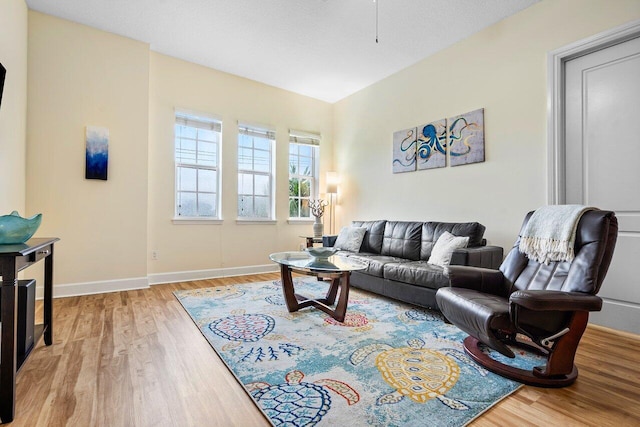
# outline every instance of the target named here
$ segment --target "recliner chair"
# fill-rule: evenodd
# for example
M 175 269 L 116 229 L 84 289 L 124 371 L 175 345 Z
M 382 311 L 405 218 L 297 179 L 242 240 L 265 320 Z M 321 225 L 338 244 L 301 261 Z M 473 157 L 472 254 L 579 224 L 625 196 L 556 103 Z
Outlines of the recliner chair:
M 609 267 L 617 238 L 618 224 L 614 213 L 609 211 L 593 210 L 584 213 L 578 223 L 574 248 L 575 258 L 570 262 L 551 262 L 547 265 L 531 260 L 519 251 L 520 236 L 498 270 L 458 266 L 448 267 L 450 287 L 438 289 L 436 297 L 439 308 L 448 320 L 470 335 L 464 341 L 465 350 L 477 362 L 495 373 L 527 384 L 548 387 L 564 387 L 574 382 L 578 374 L 574 361 L 575 353 L 588 321 L 589 311 L 601 311 L 602 299 L 596 296 Z M 510 358 L 516 357 L 508 345 L 517 346 L 524 345 L 546 356 L 547 363 L 530 371 L 513 367 L 499 362 L 481 350 L 480 342 Z M 521 236 L 533 212 L 526 216 L 520 232 Z M 526 336 L 531 342 L 522 338 L 519 334 Z

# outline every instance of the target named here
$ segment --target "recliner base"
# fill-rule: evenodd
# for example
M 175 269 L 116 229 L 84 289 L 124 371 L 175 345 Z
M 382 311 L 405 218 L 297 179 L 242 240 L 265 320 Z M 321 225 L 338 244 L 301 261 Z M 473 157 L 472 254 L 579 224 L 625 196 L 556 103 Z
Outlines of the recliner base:
M 479 347 L 480 341 L 472 336 L 468 336 L 464 341 L 464 346 L 465 350 L 475 362 L 495 373 L 502 376 L 525 384 L 542 387 L 555 388 L 565 387 L 571 385 L 576 379 L 578 375 L 578 369 L 574 364 L 572 371 L 567 375 L 548 377 L 541 376 L 535 374 L 536 368 L 530 371 L 513 367 L 502 363 L 495 360 L 490 357 Z

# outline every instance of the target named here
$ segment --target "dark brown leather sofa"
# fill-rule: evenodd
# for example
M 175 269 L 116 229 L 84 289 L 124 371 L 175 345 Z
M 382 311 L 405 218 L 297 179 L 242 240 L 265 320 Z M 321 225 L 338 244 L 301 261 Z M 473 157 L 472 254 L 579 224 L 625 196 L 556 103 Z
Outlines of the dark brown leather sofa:
M 446 231 L 457 236 L 470 237 L 467 248 L 454 250 L 451 260 L 451 264 L 497 269 L 503 258 L 503 248 L 495 246 L 488 246 L 483 238 L 485 227 L 477 222 L 461 223 L 431 222 L 415 222 L 379 220 L 375 221 L 353 221 L 351 225 L 367 229 L 359 252 L 340 251 L 340 255 L 345 255 L 365 262 L 369 266 L 365 270 L 352 273 L 350 282 L 352 286 L 402 301 L 430 308 L 437 308 L 435 293 L 441 287 L 450 286 L 443 267 L 427 263 L 434 245 L 442 233 Z M 324 246 L 333 246 L 337 236 L 324 236 Z

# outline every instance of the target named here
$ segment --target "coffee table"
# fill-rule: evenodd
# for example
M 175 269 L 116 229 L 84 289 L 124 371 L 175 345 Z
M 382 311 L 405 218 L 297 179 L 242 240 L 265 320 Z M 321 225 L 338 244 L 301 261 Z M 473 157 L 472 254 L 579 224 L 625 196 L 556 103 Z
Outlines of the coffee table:
M 334 255 L 327 258 L 314 258 L 304 252 L 280 252 L 269 255 L 272 261 L 280 264 L 281 270 L 282 287 L 286 305 L 289 312 L 294 312 L 306 307 L 312 306 L 323 311 L 339 322 L 343 322 L 346 314 L 349 291 L 349 279 L 352 271 L 365 269 L 367 265 L 362 262 L 338 255 Z M 324 298 L 315 299 L 300 295 L 295 292 L 292 276 L 292 271 L 298 273 L 317 277 L 323 279 L 327 278 L 331 281 L 328 292 Z M 337 297 L 339 289 L 340 293 L 335 309 L 331 308 Z

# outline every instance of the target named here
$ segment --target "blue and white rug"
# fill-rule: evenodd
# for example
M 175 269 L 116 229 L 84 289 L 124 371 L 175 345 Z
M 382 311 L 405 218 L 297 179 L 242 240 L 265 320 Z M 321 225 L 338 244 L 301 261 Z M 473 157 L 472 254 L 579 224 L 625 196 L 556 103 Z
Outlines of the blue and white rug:
M 518 383 L 500 377 L 479 366 L 465 354 L 461 343 L 467 335 L 454 326 L 444 323 L 440 314 L 353 289 L 351 290 L 345 323 L 340 323 L 314 307 L 291 313 L 286 310 L 279 281 L 174 292 L 176 296 L 211 345 L 274 425 L 299 426 L 303 425 L 336 426 L 462 426 L 520 387 Z M 329 283 L 308 279 L 296 279 L 296 292 L 309 296 L 324 297 Z

